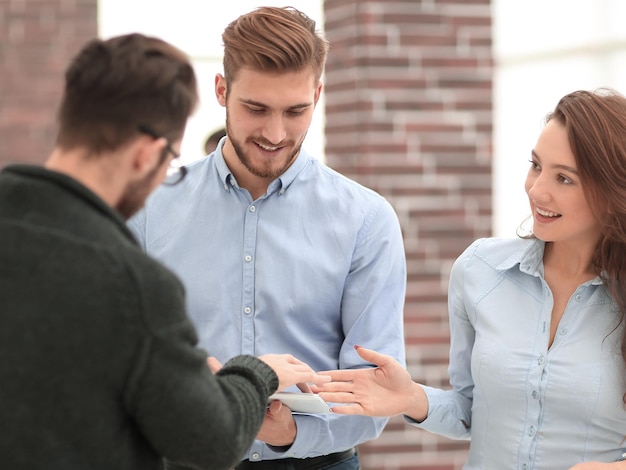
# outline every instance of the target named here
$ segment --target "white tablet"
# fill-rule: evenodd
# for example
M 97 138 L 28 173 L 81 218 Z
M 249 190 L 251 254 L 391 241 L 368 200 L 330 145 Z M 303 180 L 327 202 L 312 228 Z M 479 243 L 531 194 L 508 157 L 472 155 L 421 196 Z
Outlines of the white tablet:
M 330 411 L 328 404 L 318 395 L 310 393 L 286 392 L 279 392 L 270 396 L 268 400 L 278 400 L 290 408 L 293 413 L 320 414 L 328 414 Z

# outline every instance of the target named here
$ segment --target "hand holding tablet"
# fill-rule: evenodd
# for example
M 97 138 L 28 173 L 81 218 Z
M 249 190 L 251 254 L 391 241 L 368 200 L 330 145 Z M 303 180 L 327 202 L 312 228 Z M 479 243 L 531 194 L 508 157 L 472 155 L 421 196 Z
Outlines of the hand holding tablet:
M 311 393 L 283 392 L 279 392 L 269 396 L 269 401 L 274 400 L 279 400 L 289 408 L 294 413 L 319 414 L 326 414 L 330 413 L 329 405 L 322 398 L 315 394 Z

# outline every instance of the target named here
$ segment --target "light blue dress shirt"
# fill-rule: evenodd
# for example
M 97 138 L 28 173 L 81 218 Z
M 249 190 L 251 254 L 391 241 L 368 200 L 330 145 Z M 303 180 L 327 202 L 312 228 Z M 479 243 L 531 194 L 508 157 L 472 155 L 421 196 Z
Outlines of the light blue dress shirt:
M 237 354 L 291 353 L 317 370 L 365 367 L 353 348 L 357 344 L 382 351 L 404 363 L 403 309 L 406 283 L 405 255 L 398 219 L 390 204 L 381 196 L 330 169 L 303 151 L 285 173 L 270 184 L 266 194 L 254 201 L 247 190 L 240 187 L 226 165 L 221 152 L 222 141 L 213 155 L 189 165 L 187 177 L 177 186 L 160 188 L 151 196 L 145 209 L 130 221 L 129 225 L 147 252 L 163 262 L 181 277 L 186 287 L 189 313 L 198 330 L 200 346 L 223 362 Z M 304 458 L 341 451 L 379 436 L 387 420 L 360 416 L 318 415 L 295 415 L 298 437 L 286 453 L 256 441 L 246 457 L 254 461 L 289 457 Z
M 543 275 L 543 242 L 536 240 L 481 239 L 475 242 L 458 258 L 452 270 L 449 289 L 449 308 L 451 335 L 450 378 L 452 389 L 445 391 L 426 387 L 429 404 L 428 418 L 418 426 L 430 431 L 457 439 L 471 438 L 469 457 L 464 469 L 525 470 L 559 470 L 584 461 L 612 462 L 619 458 L 624 449 L 626 433 L 626 413 L 622 400 L 625 385 L 623 363 L 620 352 L 621 327 L 615 330 L 619 317 L 599 277 L 580 285 L 571 297 L 558 327 L 552 346 L 548 348 L 553 297 Z

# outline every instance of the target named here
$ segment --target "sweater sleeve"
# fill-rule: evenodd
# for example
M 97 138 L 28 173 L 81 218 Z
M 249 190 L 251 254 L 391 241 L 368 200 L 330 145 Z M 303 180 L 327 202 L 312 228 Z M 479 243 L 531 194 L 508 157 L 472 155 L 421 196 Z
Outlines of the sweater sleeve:
M 197 337 L 194 327 L 185 314 L 182 287 L 171 280 L 160 286 L 151 286 L 151 295 L 144 299 L 146 332 L 137 353 L 127 392 L 126 403 L 142 432 L 157 452 L 179 468 L 210 469 L 229 468 L 240 461 L 256 435 L 263 421 L 267 399 L 278 387 L 278 379 L 274 371 L 263 362 L 253 356 L 239 356 L 228 361 L 215 376 L 206 363 L 207 354 L 196 347 Z M 161 275 L 165 281 L 172 274 L 162 271 Z

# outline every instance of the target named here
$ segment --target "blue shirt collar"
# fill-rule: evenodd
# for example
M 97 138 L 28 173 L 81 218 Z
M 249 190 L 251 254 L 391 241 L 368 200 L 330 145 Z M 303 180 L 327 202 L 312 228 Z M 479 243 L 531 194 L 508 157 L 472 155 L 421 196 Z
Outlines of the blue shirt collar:
M 268 185 L 267 195 L 271 194 L 277 191 L 282 195 L 312 158 L 302 147 L 299 153 L 295 160 L 285 172 Z M 212 156 L 215 160 L 215 165 L 220 176 L 220 180 L 224 185 L 224 189 L 229 190 L 230 186 L 239 187 L 235 177 L 225 162 L 222 152 L 222 146 L 218 145 Z
M 537 277 L 544 277 L 544 273 L 543 258 L 545 246 L 545 242 L 537 239 L 531 239 L 529 243 L 522 245 L 519 250 L 512 252 L 510 256 L 497 266 L 496 269 L 503 271 L 515 268 L 519 264 L 519 270 L 523 273 Z M 598 276 L 588 283 L 596 286 L 603 284 L 600 276 Z

